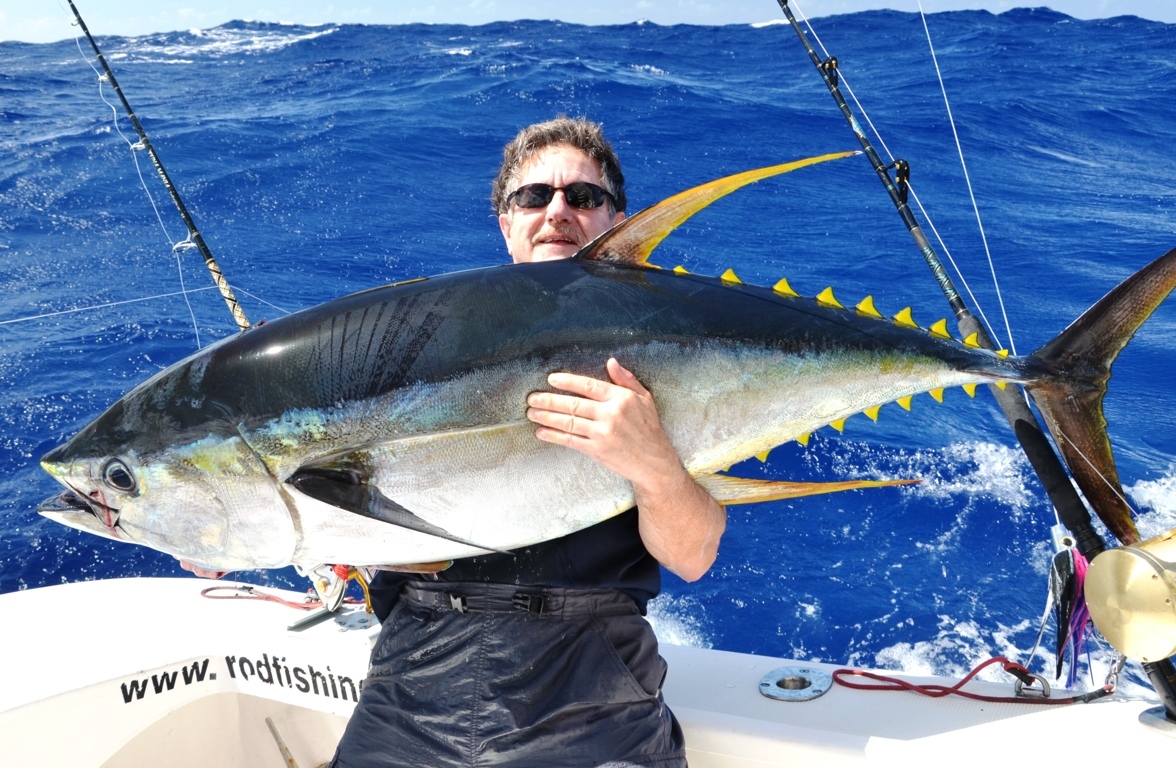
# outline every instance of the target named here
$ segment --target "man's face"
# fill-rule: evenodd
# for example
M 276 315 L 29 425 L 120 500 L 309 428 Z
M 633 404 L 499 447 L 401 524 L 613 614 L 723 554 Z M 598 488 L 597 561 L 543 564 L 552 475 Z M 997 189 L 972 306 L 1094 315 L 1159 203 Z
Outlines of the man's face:
M 499 216 L 499 225 L 514 263 L 554 260 L 572 256 L 588 243 L 624 218 L 623 211 L 613 215 L 609 203 L 593 209 L 580 209 L 569 206 L 562 190 L 556 192 L 546 208 L 521 209 L 512 201 L 510 211 Z M 546 148 L 524 165 L 517 187 L 533 183 L 544 183 L 558 188 L 581 181 L 603 186 L 599 165 L 581 151 L 566 145 L 555 145 Z

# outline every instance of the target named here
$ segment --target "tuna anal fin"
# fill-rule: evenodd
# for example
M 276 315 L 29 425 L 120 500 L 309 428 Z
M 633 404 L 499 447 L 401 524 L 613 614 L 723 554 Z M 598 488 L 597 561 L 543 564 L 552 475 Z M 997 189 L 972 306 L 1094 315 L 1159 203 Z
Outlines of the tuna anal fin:
M 639 264 L 645 263 L 651 253 L 668 234 L 698 211 L 720 198 L 750 183 L 811 165 L 860 154 L 860 150 L 829 154 L 744 172 L 712 181 L 677 194 L 635 214 L 603 234 L 587 245 L 577 254 L 577 258 L 592 260 Z
M 920 483 L 919 479 L 875 480 L 857 480 L 817 483 L 774 481 L 747 479 L 715 474 L 697 478 L 697 482 L 720 504 L 731 505 L 754 503 L 868 488 L 915 484 Z
M 463 539 L 421 518 L 386 496 L 377 488 L 365 482 L 358 472 L 345 470 L 322 468 L 303 468 L 292 474 L 286 482 L 305 495 L 327 504 L 362 516 L 421 533 L 492 552 L 504 553 L 506 551 Z

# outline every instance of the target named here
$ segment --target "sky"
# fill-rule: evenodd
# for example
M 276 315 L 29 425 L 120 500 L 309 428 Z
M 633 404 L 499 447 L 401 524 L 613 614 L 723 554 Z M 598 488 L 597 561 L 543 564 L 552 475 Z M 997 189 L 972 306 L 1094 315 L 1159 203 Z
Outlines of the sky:
M 565 0 L 466 0 L 410 2 L 403 0 L 210 0 L 74 0 L 94 36 L 113 35 L 136 36 L 150 33 L 213 27 L 235 19 L 306 24 L 333 23 L 391 24 L 412 22 L 477 24 L 522 18 L 553 19 L 586 24 L 620 24 L 645 19 L 661 24 L 715 24 L 763 22 L 783 17 L 774 0 L 597 0 L 591 3 L 570 3 Z M 925 12 L 982 8 L 998 13 L 1019 6 L 1044 5 L 1077 18 L 1087 19 L 1129 14 L 1176 24 L 1176 0 L 939 0 L 922 0 Z M 74 37 L 67 0 L 0 0 L 0 41 L 50 42 Z M 816 17 L 879 8 L 918 11 L 918 0 L 792 0 L 806 15 Z

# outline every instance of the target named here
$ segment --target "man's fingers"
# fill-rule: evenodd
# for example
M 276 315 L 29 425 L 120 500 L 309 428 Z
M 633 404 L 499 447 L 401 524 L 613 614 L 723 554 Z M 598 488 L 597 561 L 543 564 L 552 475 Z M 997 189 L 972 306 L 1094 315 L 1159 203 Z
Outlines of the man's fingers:
M 553 393 L 537 392 L 529 395 L 527 399 L 527 405 L 534 409 L 570 415 L 588 419 L 594 419 L 598 416 L 597 401 L 585 399 L 581 397 Z
M 565 413 L 533 408 L 528 408 L 526 415 L 529 420 L 544 427 L 574 435 L 587 436 L 592 433 L 593 422 L 588 419 Z
M 641 383 L 634 374 L 624 367 L 614 358 L 610 358 L 607 362 L 606 367 L 610 377 L 615 385 L 620 386 L 642 395 L 649 395 L 648 391 Z
M 602 401 L 608 398 L 611 389 L 614 385 L 592 377 L 560 372 L 548 375 L 548 383 L 555 388 L 597 401 Z

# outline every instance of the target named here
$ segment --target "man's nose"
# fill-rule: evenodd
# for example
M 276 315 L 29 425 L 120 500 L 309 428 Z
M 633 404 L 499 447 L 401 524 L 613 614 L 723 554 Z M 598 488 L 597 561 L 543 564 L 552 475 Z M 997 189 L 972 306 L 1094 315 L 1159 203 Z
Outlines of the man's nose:
M 546 218 L 549 220 L 569 220 L 571 217 L 571 208 L 568 204 L 563 190 L 556 190 L 546 209 Z

